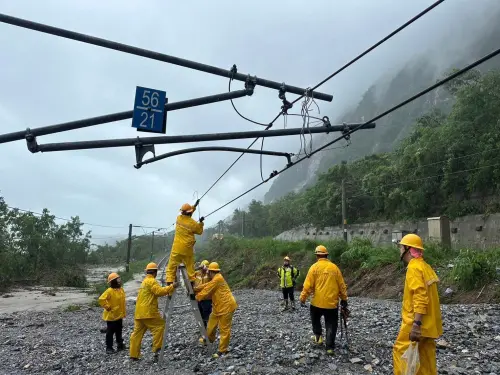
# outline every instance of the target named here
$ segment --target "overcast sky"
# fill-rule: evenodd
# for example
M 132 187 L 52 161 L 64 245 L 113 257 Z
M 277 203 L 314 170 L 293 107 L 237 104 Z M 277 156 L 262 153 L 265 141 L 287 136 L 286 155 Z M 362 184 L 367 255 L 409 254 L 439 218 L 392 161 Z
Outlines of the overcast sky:
M 129 1 L 0 0 L 0 12 L 228 69 L 236 63 L 240 72 L 303 87 L 313 85 L 431 4 L 431 0 L 359 0 L 291 1 L 286 2 L 248 1 L 183 2 L 179 1 Z M 238 155 L 229 153 L 206 153 L 182 155 L 134 169 L 135 155 L 133 147 L 31 154 L 23 141 L 0 145 L 0 192 L 9 205 L 40 212 L 45 207 L 59 217 L 79 216 L 85 222 L 123 227 L 119 229 L 87 226 L 97 238 L 126 235 L 128 224 L 165 227 L 173 223 L 182 203 L 193 202 L 196 191 L 201 195 Z M 228 83 L 225 78 L 0 23 L 0 134 L 132 109 L 136 85 L 165 90 L 170 102 L 226 92 Z M 321 115 L 338 116 L 346 106 L 353 106 L 367 87 L 437 41 L 456 38 L 449 30 L 451 24 L 461 24 L 472 12 L 472 3 L 481 3 L 482 11 L 496 0 L 449 0 L 343 73 L 320 88 L 334 95 L 333 103 L 320 102 Z M 168 113 L 167 135 L 253 130 L 262 129 L 238 117 L 228 101 Z M 200 203 L 201 214 L 208 213 L 260 181 L 259 156 L 247 154 Z M 131 120 L 37 138 L 39 143 L 144 136 L 131 127 Z M 236 107 L 246 116 L 261 122 L 269 122 L 279 110 L 281 104 L 274 90 L 257 87 L 253 96 L 235 100 Z M 208 218 L 206 224 L 211 226 L 254 197 L 260 197 L 270 188 L 268 184 Z M 265 149 L 298 152 L 299 137 L 267 139 Z M 264 157 L 264 175 L 284 166 L 282 158 Z M 156 154 L 201 144 L 156 145 Z M 246 147 L 252 140 L 240 140 L 222 143 L 236 147 Z M 289 117 L 288 128 L 301 126 L 300 117 Z M 235 81 L 232 89 L 243 89 L 243 83 Z

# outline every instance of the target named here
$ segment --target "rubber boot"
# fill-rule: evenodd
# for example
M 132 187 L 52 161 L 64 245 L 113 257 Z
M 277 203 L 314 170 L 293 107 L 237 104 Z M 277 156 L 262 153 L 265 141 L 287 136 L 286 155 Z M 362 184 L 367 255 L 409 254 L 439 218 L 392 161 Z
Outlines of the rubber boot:
M 288 300 L 285 300 L 285 307 L 281 310 L 283 311 L 287 311 L 288 309 Z
M 291 301 L 291 306 L 292 310 L 296 310 L 296 308 L 295 301 Z
M 112 348 L 107 348 L 106 350 L 106 354 L 114 354 L 115 352 L 116 351 Z
M 124 343 L 120 343 L 122 344 L 117 344 L 117 351 L 122 351 L 126 349 L 127 349 Z

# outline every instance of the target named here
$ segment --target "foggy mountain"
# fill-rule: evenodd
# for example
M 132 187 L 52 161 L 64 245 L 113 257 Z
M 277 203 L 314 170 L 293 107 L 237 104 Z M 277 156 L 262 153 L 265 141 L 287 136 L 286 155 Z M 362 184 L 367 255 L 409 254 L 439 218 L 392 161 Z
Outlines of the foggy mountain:
M 336 116 L 329 115 L 332 124 L 367 121 L 382 112 L 431 85 L 453 68 L 460 68 L 489 53 L 500 45 L 500 3 L 489 3 L 493 8 L 486 8 L 478 12 L 464 16 L 451 26 L 450 31 L 416 57 L 377 80 L 364 92 L 356 106 Z M 332 166 L 344 160 L 351 161 L 373 154 L 390 151 L 409 133 L 416 119 L 436 107 L 447 113 L 451 107 L 451 99 L 444 89 L 440 88 L 409 104 L 377 122 L 376 129 L 361 131 L 352 135 L 350 145 L 344 140 L 315 155 L 283 173 L 277 177 L 264 197 L 264 203 L 270 203 L 292 191 L 297 192 L 315 183 L 319 174 L 325 172 Z M 339 132 L 331 135 L 313 137 L 313 149 L 318 147 L 339 136 Z M 478 67 L 479 71 L 495 67 L 498 61 L 494 59 Z M 469 32 L 463 32 L 463 17 L 467 22 Z M 415 49 L 424 49 L 416 43 Z M 469 25 L 476 29 L 471 33 Z M 307 134 L 305 142 L 310 142 Z

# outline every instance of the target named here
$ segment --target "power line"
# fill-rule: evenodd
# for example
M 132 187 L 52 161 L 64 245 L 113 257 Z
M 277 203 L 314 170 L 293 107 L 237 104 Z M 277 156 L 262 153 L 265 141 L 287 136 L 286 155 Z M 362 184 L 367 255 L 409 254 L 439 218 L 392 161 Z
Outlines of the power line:
M 119 229 L 127 228 L 129 226 L 117 226 L 98 224 L 93 223 L 81 222 L 82 225 L 86 225 L 89 226 L 106 228 Z M 43 213 L 36 212 L 31 210 L 22 209 L 17 207 L 7 206 L 9 209 L 23 212 L 30 213 L 37 216 L 43 216 Z M 61 220 L 68 222 L 72 222 L 74 220 L 62 217 L 61 217 L 54 215 L 52 215 L 48 214 L 56 219 Z M 137 227 L 149 229 L 157 228 L 164 229 L 168 229 L 157 226 L 155 227 L 150 226 L 134 225 L 134 227 Z
M 374 122 L 424 95 L 438 87 L 441 86 L 459 76 L 488 60 L 500 54 L 500 48 L 471 64 L 459 70 L 406 100 L 389 109 L 370 120 L 345 133 L 341 136 L 315 150 L 309 155 L 299 159 L 290 165 L 287 166 L 278 172 L 271 174 L 269 178 L 261 182 L 208 214 L 204 216 L 207 217 L 220 210 L 238 199 L 251 192 L 278 175 L 320 151 L 337 142 L 345 138 L 369 123 Z
M 401 26 L 366 50 L 333 73 L 324 80 L 315 87 L 317 87 L 323 84 L 337 75 L 341 72 L 372 51 L 417 20 L 443 2 L 445 0 L 439 0 L 421 12 Z M 213 189 L 213 188 L 232 168 L 239 160 L 243 157 L 244 153 L 242 153 L 222 174 L 208 189 L 201 197 L 200 200 L 209 192 Z M 282 109 L 269 124 L 265 129 L 266 130 L 270 129 L 277 120 L 285 111 L 285 109 Z M 257 142 L 259 138 L 257 138 L 246 148 L 249 149 Z M 298 98 L 292 103 L 294 103 L 304 97 L 305 93 Z
M 417 20 L 430 11 L 445 1 L 446 0 L 439 0 L 434 3 L 411 19 L 378 42 L 354 59 L 327 77 L 310 90 L 313 91 L 328 81 L 336 75 L 344 70 L 348 67 L 385 42 L 394 36 Z M 306 95 L 302 94 L 291 103 L 294 104 Z
M 399 185 L 412 182 L 416 182 L 435 178 L 440 177 L 444 177 L 449 175 L 453 175 L 462 173 L 474 171 L 491 167 L 500 166 L 500 163 L 496 163 L 498 164 L 487 165 L 475 168 L 468 169 L 451 172 L 447 173 L 424 177 L 407 180 L 399 181 L 394 183 L 382 185 L 373 186 L 368 190 L 372 190 L 376 188 L 380 188 L 392 186 Z M 360 194 L 354 195 L 349 196 L 349 198 L 354 198 L 362 196 L 367 195 L 365 192 Z
M 477 155 L 484 154 L 485 151 L 495 151 L 500 150 L 500 148 L 495 148 L 491 149 L 481 151 L 452 158 L 445 159 L 435 162 L 417 166 L 420 168 L 424 168 L 430 166 L 441 164 L 454 160 L 457 160 Z M 414 180 L 409 180 L 411 181 L 426 180 L 424 179 L 436 177 L 434 176 L 430 176 L 428 177 L 418 178 Z M 451 173 L 446 173 L 448 174 L 452 174 L 456 172 L 449 172 Z M 390 186 L 391 184 L 387 185 L 381 185 L 384 186 Z M 359 189 L 356 191 L 360 191 L 363 189 Z M 435 175 L 438 176 L 442 176 L 440 175 Z M 489 166 L 484 166 L 487 167 Z M 470 170 L 465 170 L 468 171 Z
M 230 101 L 235 112 L 241 117 L 245 120 L 254 124 L 262 126 L 268 126 L 268 124 L 261 123 L 248 118 L 241 114 L 237 109 L 232 99 L 230 99 Z M 228 88 L 228 92 L 231 92 L 231 83 L 233 78 L 231 77 L 229 81 Z

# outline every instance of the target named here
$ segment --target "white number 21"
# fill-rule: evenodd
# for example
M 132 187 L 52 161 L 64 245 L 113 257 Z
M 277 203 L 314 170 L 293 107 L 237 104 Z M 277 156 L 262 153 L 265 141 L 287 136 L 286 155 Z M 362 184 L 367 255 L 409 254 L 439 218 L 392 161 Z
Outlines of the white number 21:
M 149 125 L 145 122 L 149 119 L 147 118 L 151 119 L 151 122 L 150 126 L 152 130 L 154 127 L 154 113 L 152 113 L 148 117 L 148 112 L 143 112 L 142 111 L 141 116 L 143 119 L 140 124 L 140 127 L 144 127 L 147 128 L 148 126 Z

